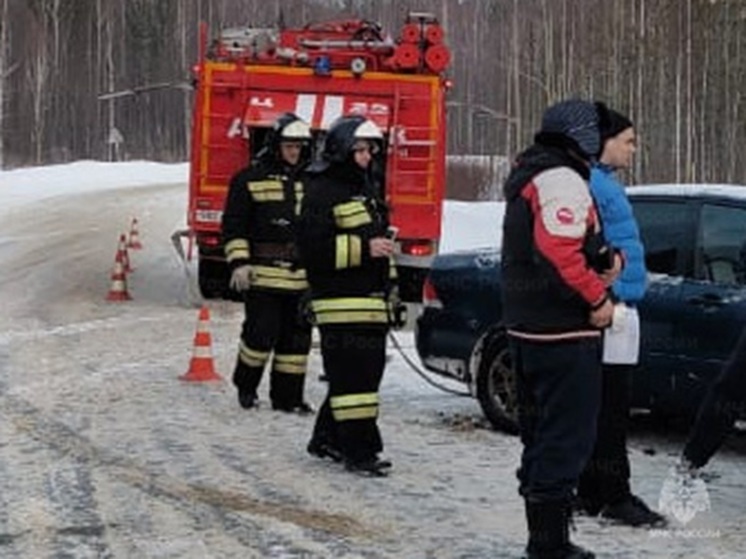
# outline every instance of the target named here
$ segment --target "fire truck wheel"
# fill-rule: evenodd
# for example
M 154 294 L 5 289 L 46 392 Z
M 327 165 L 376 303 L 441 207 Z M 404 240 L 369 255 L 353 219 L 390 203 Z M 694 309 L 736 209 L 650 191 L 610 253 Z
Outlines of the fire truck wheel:
M 485 342 L 483 357 L 480 362 L 476 377 L 476 396 L 485 415 L 495 429 L 513 435 L 518 433 L 516 388 L 515 383 L 515 376 L 512 366 L 506 335 L 503 331 L 499 331 Z
M 227 274 L 227 268 L 224 262 L 209 259 L 200 256 L 198 267 L 198 276 L 200 292 L 205 299 L 209 299 L 222 298 L 228 289 L 226 274 Z

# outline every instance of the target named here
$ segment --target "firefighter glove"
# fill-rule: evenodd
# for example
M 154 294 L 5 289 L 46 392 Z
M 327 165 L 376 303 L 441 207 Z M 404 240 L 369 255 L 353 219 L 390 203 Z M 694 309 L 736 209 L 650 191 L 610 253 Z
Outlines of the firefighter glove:
M 232 273 L 229 284 L 230 288 L 236 291 L 245 291 L 249 289 L 251 284 L 253 273 L 252 269 L 250 265 L 243 265 L 236 268 Z

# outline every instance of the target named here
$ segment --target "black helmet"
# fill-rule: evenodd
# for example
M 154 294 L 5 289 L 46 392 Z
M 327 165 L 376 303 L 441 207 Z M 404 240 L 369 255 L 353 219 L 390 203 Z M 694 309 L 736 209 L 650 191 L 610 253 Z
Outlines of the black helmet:
M 272 127 L 267 134 L 261 151 L 257 155 L 258 158 L 277 158 L 279 155 L 279 147 L 281 142 L 286 141 L 297 141 L 305 143 L 309 143 L 312 138 L 309 125 L 295 114 L 287 112 L 277 118 Z
M 331 125 L 326 136 L 322 153 L 322 157 L 325 161 L 335 163 L 342 163 L 351 160 L 353 146 L 357 140 L 370 140 L 379 142 L 383 140 L 382 132 L 376 124 L 360 115 L 338 117 Z

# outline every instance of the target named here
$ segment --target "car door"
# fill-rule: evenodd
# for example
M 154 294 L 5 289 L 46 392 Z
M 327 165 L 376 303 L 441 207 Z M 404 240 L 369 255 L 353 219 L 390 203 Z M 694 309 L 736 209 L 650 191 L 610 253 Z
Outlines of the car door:
M 677 381 L 677 400 L 682 406 L 693 407 L 698 403 L 706 386 L 719 371 L 735 344 L 746 321 L 746 208 L 734 202 L 722 201 L 703 201 L 698 208 L 697 230 L 694 255 L 693 274 L 682 283 L 682 306 L 681 319 L 677 322 L 675 331 L 677 339 L 681 340 L 681 367 Z
M 676 335 L 676 322 L 680 319 L 682 287 L 687 269 L 691 269 L 694 221 L 693 205 L 687 199 L 668 196 L 631 196 L 631 201 L 645 249 L 645 259 L 649 282 L 645 297 L 639 306 L 641 330 L 640 366 L 633 374 L 631 398 L 632 407 L 655 408 L 670 390 L 671 374 L 680 367 L 679 341 Z

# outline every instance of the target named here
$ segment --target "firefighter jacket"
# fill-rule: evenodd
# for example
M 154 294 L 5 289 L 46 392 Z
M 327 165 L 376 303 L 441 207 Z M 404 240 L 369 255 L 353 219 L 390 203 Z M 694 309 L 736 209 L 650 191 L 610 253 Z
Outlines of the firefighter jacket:
M 346 323 L 360 323 L 387 324 L 391 323 L 392 303 L 390 296 L 395 280 L 395 268 L 389 258 L 370 258 L 369 243 L 371 238 L 385 236 L 389 224 L 387 207 L 376 191 L 369 174 L 352 164 L 330 165 L 310 174 L 307 193 L 303 200 L 299 229 L 299 245 L 311 288 L 311 309 L 318 326 Z
M 301 267 L 295 240 L 297 220 L 304 191 L 301 171 L 289 168 L 279 162 L 260 161 L 238 172 L 231 181 L 222 219 L 222 226 L 226 259 L 231 272 L 241 265 L 251 264 L 252 270 L 251 289 L 279 292 L 297 292 L 308 288 L 305 270 Z

